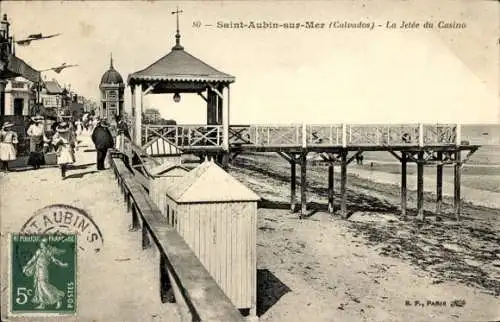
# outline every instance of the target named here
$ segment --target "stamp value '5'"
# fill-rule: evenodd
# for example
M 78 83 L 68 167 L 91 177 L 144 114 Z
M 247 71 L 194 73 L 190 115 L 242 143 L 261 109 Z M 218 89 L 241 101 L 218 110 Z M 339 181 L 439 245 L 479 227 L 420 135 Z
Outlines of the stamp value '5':
M 47 313 L 70 314 L 76 313 L 76 262 L 77 240 L 76 235 L 49 235 L 11 234 L 11 241 L 11 313 L 15 314 L 32 313 Z

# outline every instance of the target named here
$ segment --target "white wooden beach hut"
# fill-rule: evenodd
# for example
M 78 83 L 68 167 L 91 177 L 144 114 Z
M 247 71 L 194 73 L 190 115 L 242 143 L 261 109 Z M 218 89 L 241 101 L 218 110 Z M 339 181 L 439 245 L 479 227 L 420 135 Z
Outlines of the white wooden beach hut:
M 158 161 L 162 163 L 166 161 L 170 162 L 179 163 L 181 162 L 182 152 L 178 147 L 174 145 L 170 142 L 160 137 L 154 139 L 150 142 L 145 145 L 145 150 L 148 155 L 155 156 L 154 158 Z
M 149 169 L 149 173 L 153 176 L 149 183 L 149 194 L 151 198 L 162 212 L 166 215 L 164 212 L 165 206 L 165 190 L 166 186 L 181 178 L 190 171 L 179 163 L 165 162 L 160 165 L 156 166 Z
M 173 219 L 173 225 L 182 236 L 236 307 L 240 309 L 250 309 L 250 316 L 256 316 L 256 238 L 257 202 L 260 198 L 252 191 L 225 171 L 212 161 L 205 161 L 176 182 L 166 187 L 166 215 Z

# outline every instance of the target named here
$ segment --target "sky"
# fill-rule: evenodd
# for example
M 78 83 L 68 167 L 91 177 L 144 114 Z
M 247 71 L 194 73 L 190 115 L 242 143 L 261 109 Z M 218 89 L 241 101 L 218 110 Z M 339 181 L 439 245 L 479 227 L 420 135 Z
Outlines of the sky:
M 26 47 L 16 46 L 16 54 L 37 69 L 51 68 L 63 63 L 80 65 L 57 74 L 49 71 L 43 74 L 48 79 L 55 78 L 62 84 L 71 84 L 71 88 L 84 96 L 99 100 L 99 84 L 102 74 L 108 69 L 111 51 L 114 58 L 114 65 L 126 81 L 129 74 L 143 69 L 170 52 L 175 40 L 176 19 L 171 13 L 178 5 L 183 12 L 180 16 L 181 42 L 186 51 L 214 67 L 236 77 L 236 82 L 231 85 L 230 122 L 234 124 L 335 123 L 413 123 L 424 122 L 500 123 L 499 36 L 500 5 L 494 1 L 421 1 L 334 1 L 193 1 L 189 2 L 157 1 L 48 1 L 41 2 L 2 1 L 2 13 L 8 14 L 14 36 L 19 40 L 31 33 L 51 34 L 61 32 L 58 37 L 33 43 Z M 181 103 L 174 103 L 171 95 L 146 95 L 144 108 L 158 108 L 163 117 L 176 120 L 180 123 L 206 123 L 206 103 L 195 94 L 182 95 Z M 326 24 L 324 29 L 253 29 L 217 28 L 217 22 L 252 22 L 290 23 L 312 21 Z M 374 30 L 328 28 L 330 22 L 374 22 Z M 437 28 L 438 21 L 466 24 L 464 28 Z M 399 28 L 403 22 L 419 22 L 419 28 Z M 130 107 L 130 90 L 127 86 L 125 100 L 126 109 Z M 434 22 L 433 28 L 422 28 L 425 21 Z M 387 28 L 388 21 L 396 23 L 397 28 Z M 194 26 L 199 20 L 201 27 Z

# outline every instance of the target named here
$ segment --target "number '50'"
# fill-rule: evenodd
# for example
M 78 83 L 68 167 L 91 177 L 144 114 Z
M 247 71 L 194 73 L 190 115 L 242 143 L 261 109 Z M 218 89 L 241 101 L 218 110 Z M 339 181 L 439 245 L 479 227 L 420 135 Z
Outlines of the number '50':
M 19 287 L 21 288 L 17 288 L 16 303 L 20 305 L 22 305 L 26 304 L 28 300 L 28 296 L 31 296 L 32 292 L 32 290 L 24 287 Z

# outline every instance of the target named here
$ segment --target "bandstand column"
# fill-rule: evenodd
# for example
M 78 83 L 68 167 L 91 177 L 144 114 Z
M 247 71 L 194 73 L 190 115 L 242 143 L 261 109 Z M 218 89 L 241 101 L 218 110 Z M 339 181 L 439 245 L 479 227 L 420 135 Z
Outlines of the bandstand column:
M 215 122 L 219 125 L 222 125 L 223 119 L 223 100 L 221 97 L 217 96 L 216 109 L 217 107 L 217 122 Z M 220 93 L 223 93 L 223 87 L 219 85 L 218 89 Z
M 222 147 L 224 151 L 224 153 L 229 153 L 229 120 L 230 114 L 229 116 L 230 110 L 230 89 L 229 84 L 226 88 L 227 95 L 226 96 L 223 103 L 223 123 L 222 121 L 223 128 L 222 137 L 223 135 L 222 142 Z
M 135 85 L 133 96 L 135 96 L 135 100 L 134 98 L 135 104 L 135 143 L 140 146 L 142 146 L 142 122 L 143 100 L 143 95 L 142 86 L 140 85 Z
M 216 116 L 217 110 L 217 96 L 216 92 L 209 88 L 207 91 L 207 125 L 213 125 L 217 124 L 217 114 Z
M 131 109 L 132 117 L 134 121 L 134 125 L 135 123 L 135 116 L 137 111 L 136 110 L 135 90 L 135 86 L 130 86 L 131 96 Z M 132 133 L 132 138 L 135 143 L 136 141 L 136 137 L 137 137 L 136 133 L 136 129 L 135 126 L 131 129 Z

